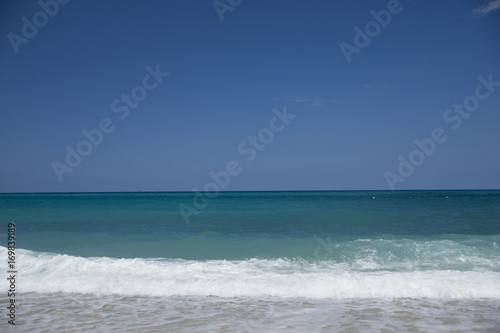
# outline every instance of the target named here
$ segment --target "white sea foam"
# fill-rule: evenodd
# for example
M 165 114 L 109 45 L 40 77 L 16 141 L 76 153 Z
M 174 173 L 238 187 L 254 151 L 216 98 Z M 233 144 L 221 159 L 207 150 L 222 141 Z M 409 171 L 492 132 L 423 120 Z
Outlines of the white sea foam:
M 99 295 L 186 296 L 259 297 L 267 296 L 345 299 L 350 298 L 383 298 L 406 297 L 449 298 L 491 298 L 500 299 L 500 273 L 483 269 L 472 271 L 430 269 L 426 270 L 360 270 L 348 265 L 331 261 L 313 262 L 280 259 L 274 260 L 253 259 L 240 261 L 229 261 L 219 260 L 201 261 L 174 259 L 142 259 L 86 258 L 64 255 L 40 253 L 26 250 L 17 250 L 17 258 L 20 292 L 52 293 L 56 292 L 73 293 L 86 293 Z M 0 247 L 0 257 L 6 257 L 6 247 Z

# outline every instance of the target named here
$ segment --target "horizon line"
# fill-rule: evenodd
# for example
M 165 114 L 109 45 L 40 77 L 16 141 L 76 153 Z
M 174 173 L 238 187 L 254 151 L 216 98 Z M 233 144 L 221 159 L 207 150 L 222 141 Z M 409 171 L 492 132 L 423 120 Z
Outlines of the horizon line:
M 242 190 L 222 191 L 218 191 L 218 193 L 230 193 L 253 192 L 411 192 L 421 192 L 444 191 L 500 191 L 500 189 L 409 189 L 389 190 L 391 189 L 383 190 L 348 190 L 342 189 L 344 190 Z M 0 195 L 7 194 L 92 194 L 101 193 L 105 194 L 118 193 L 203 193 L 203 191 L 146 191 L 138 190 L 136 191 L 80 191 L 58 192 L 0 192 Z

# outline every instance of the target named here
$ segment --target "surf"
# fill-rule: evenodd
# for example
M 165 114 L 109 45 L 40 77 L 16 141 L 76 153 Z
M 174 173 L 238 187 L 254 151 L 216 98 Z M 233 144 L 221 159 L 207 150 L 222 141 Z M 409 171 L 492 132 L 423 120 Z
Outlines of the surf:
M 365 298 L 421 297 L 430 298 L 491 298 L 500 299 L 500 272 L 482 268 L 467 271 L 435 268 L 423 269 L 415 269 L 410 262 L 405 269 L 372 269 L 373 262 L 360 262 L 353 264 L 331 260 L 309 262 L 302 259 L 263 259 L 253 258 L 245 260 L 194 260 L 159 258 L 145 258 L 123 259 L 104 257 L 96 257 L 88 258 L 58 254 L 42 253 L 22 249 L 18 251 L 19 273 L 23 282 L 19 286 L 19 293 L 35 292 L 40 293 L 77 293 L 101 295 L 148 296 L 208 296 L 231 297 L 297 297 L 338 299 Z M 0 247 L 0 255 L 5 255 L 6 247 Z

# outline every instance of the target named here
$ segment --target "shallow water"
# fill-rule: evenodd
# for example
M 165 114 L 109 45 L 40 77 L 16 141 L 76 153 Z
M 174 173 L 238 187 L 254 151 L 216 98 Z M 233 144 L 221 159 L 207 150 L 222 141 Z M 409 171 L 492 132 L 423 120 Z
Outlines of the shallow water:
M 212 296 L 202 297 L 151 297 L 97 296 L 88 294 L 64 293 L 27 293 L 20 297 L 20 308 L 15 332 L 106 332 L 114 330 L 125 332 L 281 332 L 289 331 L 304 332 L 498 332 L 500 328 L 500 301 L 492 299 L 431 299 L 427 298 L 359 299 L 326 299 L 269 297 L 265 298 L 235 297 L 224 298 Z M 7 325 L 3 321 L 0 325 L 3 330 Z M 0 300 L 4 304 L 5 299 L 3 295 Z

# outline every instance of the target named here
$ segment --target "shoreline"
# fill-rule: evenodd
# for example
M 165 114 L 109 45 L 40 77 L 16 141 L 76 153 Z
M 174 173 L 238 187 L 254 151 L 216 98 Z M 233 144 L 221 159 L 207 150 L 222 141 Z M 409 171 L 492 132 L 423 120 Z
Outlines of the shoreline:
M 44 332 L 98 331 L 118 329 L 122 331 L 145 332 L 223 332 L 286 331 L 294 329 L 299 332 L 308 331 L 373 331 L 396 332 L 403 330 L 434 332 L 457 330 L 467 332 L 475 330 L 484 331 L 498 329 L 500 324 L 497 314 L 500 307 L 500 299 L 483 298 L 479 299 L 380 298 L 328 299 L 268 297 L 233 297 L 199 296 L 153 297 L 115 295 L 109 296 L 98 296 L 90 294 L 64 293 L 26 293 L 19 296 L 21 306 L 16 329 L 25 332 L 33 331 Z

